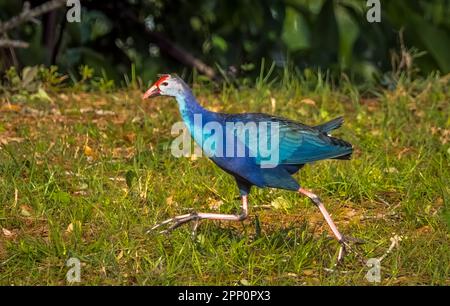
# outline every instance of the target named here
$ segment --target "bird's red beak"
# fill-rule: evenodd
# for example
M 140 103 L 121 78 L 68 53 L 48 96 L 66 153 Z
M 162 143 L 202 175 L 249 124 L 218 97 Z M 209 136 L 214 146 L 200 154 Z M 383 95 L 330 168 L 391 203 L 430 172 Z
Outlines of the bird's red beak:
M 144 94 L 142 97 L 142 99 L 145 99 L 153 97 L 158 96 L 160 95 L 160 91 L 159 87 L 155 84 L 149 88 Z
M 157 81 L 146 91 L 142 97 L 144 99 L 161 95 L 161 92 L 159 88 L 159 85 L 165 81 L 169 79 L 170 75 L 166 74 L 160 77 L 158 81 Z

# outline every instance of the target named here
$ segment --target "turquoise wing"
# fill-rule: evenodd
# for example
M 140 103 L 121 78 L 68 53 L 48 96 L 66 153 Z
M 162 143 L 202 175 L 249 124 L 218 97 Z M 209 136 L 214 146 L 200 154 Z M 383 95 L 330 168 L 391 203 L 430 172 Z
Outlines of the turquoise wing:
M 245 145 L 247 154 L 252 154 L 258 164 L 270 166 L 281 164 L 303 164 L 330 158 L 336 158 L 348 154 L 352 152 L 352 146 L 348 143 L 342 140 L 332 137 L 317 129 L 292 121 L 281 118 L 260 114 L 245 114 L 240 118 L 245 125 L 245 129 L 236 129 L 235 134 L 237 141 Z M 238 114 L 233 118 L 233 122 L 237 122 Z M 255 123 L 254 126 L 247 123 Z

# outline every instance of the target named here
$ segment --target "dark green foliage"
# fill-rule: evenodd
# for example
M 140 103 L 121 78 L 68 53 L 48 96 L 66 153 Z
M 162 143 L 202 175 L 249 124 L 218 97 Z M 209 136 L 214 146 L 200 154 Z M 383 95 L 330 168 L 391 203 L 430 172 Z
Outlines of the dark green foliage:
M 183 53 L 196 57 L 216 69 L 216 64 L 229 76 L 242 75 L 256 77 L 259 72 L 255 68 L 262 58 L 281 67 L 288 61 L 300 68 L 312 67 L 330 71 L 335 75 L 345 72 L 354 80 L 379 80 L 380 73 L 400 69 L 410 69 L 410 63 L 414 58 L 422 74 L 437 70 L 447 74 L 450 70 L 450 2 L 443 0 L 403 0 L 381 1 L 381 23 L 369 23 L 365 17 L 369 8 L 365 0 L 287 0 L 283 1 L 269 0 L 258 1 L 186 0 L 163 1 L 158 0 L 100 1 L 84 0 L 81 23 L 66 23 L 64 9 L 43 16 L 37 24 L 29 22 L 8 33 L 11 39 L 20 39 L 30 43 L 30 48 L 16 50 L 19 63 L 24 66 L 57 64 L 75 80 L 81 79 L 79 67 L 85 65 L 91 66 L 100 78 L 113 80 L 118 84 L 129 85 L 131 69 L 146 82 L 160 72 L 181 72 L 189 63 L 171 53 L 172 48 L 180 47 Z M 0 0 L 0 19 L 5 20 L 20 13 L 23 1 Z M 1 61 L 4 69 L 12 63 L 7 52 L 3 52 Z M 32 1 L 32 7 L 44 1 Z M 107 88 L 112 84 L 98 84 Z

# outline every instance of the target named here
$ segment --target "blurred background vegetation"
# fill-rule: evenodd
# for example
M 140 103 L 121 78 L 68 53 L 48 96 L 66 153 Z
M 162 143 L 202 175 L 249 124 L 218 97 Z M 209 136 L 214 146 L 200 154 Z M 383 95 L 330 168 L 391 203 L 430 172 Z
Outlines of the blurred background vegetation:
M 400 71 L 416 75 L 426 75 L 436 71 L 445 74 L 450 71 L 450 0 L 399 0 L 381 1 L 381 23 L 369 23 L 365 17 L 369 8 L 366 0 L 175 0 L 168 1 L 153 0 L 93 1 L 82 0 L 81 23 L 70 23 L 66 21 L 67 7 L 63 6 L 7 32 L 8 38 L 30 43 L 28 48 L 0 48 L 0 71 L 3 75 L 12 65 L 20 70 L 28 66 L 43 65 L 47 66 L 56 65 L 59 72 L 66 74 L 75 82 L 95 75 L 111 82 L 102 85 L 127 85 L 137 79 L 145 83 L 154 78 L 157 73 L 170 72 L 184 73 L 191 72 L 193 68 L 210 79 L 255 78 L 260 72 L 263 59 L 267 70 L 273 62 L 273 71 L 280 71 L 288 65 L 301 73 L 309 69 L 326 71 L 329 76 L 339 78 L 343 76 L 356 83 L 390 83 L 389 76 Z M 0 20 L 4 22 L 23 11 L 24 1 L 0 0 Z M 31 9 L 47 1 L 29 1 Z

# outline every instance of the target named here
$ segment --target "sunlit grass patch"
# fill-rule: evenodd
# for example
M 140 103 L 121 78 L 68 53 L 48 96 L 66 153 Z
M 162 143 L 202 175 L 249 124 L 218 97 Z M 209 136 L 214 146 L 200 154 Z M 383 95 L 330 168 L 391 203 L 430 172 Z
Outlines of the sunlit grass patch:
M 195 239 L 191 239 L 190 226 L 182 227 L 168 236 L 145 233 L 148 228 L 167 217 L 193 210 L 232 213 L 239 209 L 238 192 L 233 179 L 205 158 L 175 158 L 170 153 L 170 125 L 180 120 L 175 101 L 165 98 L 142 103 L 139 91 L 125 90 L 109 93 L 80 93 L 68 89 L 61 92 L 48 92 L 53 102 L 37 104 L 17 103 L 17 108 L 0 110 L 0 284 L 66 284 L 66 260 L 71 257 L 80 258 L 82 284 L 211 284 L 233 285 L 370 284 L 365 278 L 368 268 L 360 260 L 384 255 L 396 234 L 403 239 L 382 261 L 382 284 L 449 284 L 449 220 L 450 138 L 448 79 L 431 78 L 401 85 L 394 91 L 379 90 L 376 95 L 367 96 L 350 87 L 335 89 L 325 83 L 318 87 L 303 86 L 297 79 L 290 79 L 289 84 L 259 84 L 257 89 L 226 86 L 221 92 L 193 87 L 204 107 L 227 112 L 269 112 L 314 125 L 341 115 L 345 115 L 345 125 L 335 133 L 356 146 L 352 161 L 322 161 L 307 166 L 296 176 L 304 187 L 318 191 L 342 232 L 368 241 L 357 250 L 360 255 L 350 254 L 342 267 L 331 272 L 338 248 L 318 210 L 306 199 L 285 191 L 253 189 L 250 198 L 250 219 L 242 223 L 202 221 Z

